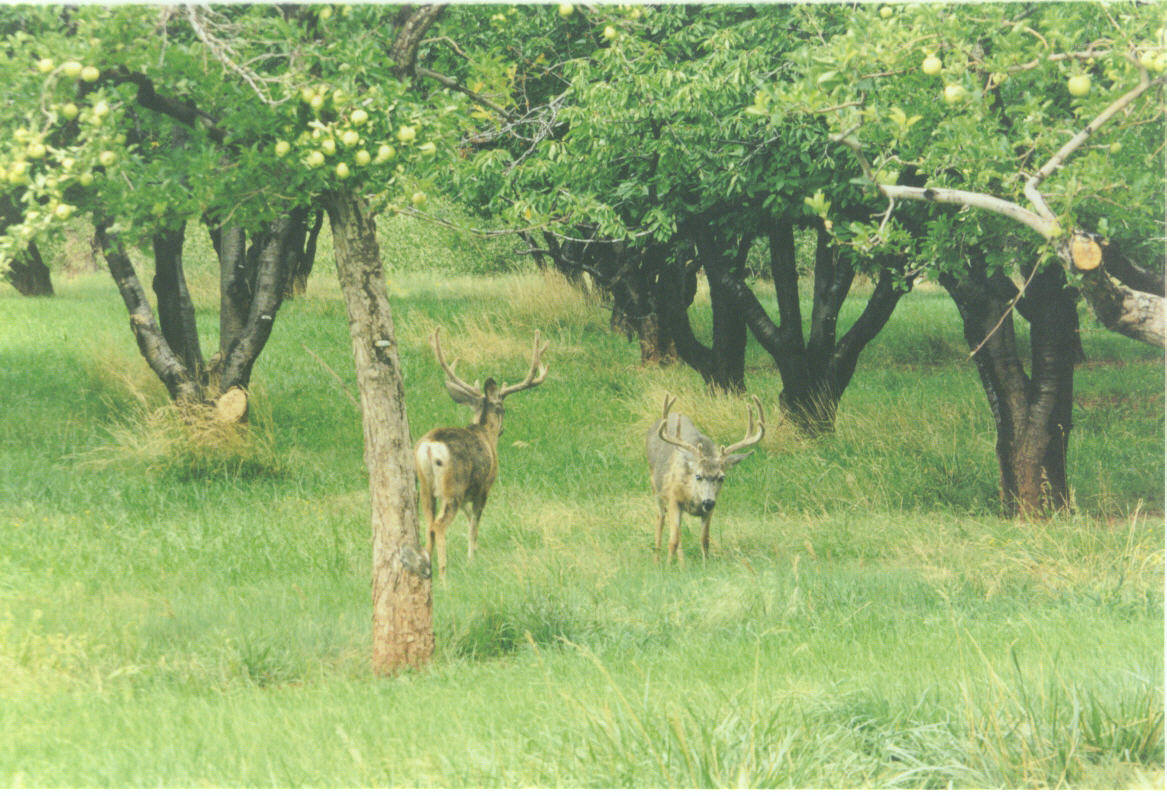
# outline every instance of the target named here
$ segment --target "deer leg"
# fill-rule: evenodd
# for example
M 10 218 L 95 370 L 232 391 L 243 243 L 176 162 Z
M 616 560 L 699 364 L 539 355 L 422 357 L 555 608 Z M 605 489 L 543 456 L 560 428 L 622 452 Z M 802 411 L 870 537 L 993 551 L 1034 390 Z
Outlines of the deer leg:
M 436 546 L 439 574 L 444 582 L 447 568 L 446 541 L 446 529 L 456 516 L 457 506 L 454 502 L 443 502 L 442 509 L 432 526 L 430 532 L 430 544 Z M 433 560 L 431 552 L 431 561 Z
M 485 505 L 485 498 L 474 501 L 469 516 L 469 537 L 468 560 L 473 560 L 477 545 L 477 541 L 478 529 L 480 517 Z
M 670 531 L 669 547 L 667 561 L 671 562 L 675 556 L 679 564 L 684 565 L 684 553 L 683 549 L 680 545 L 680 528 L 681 518 L 679 505 L 674 502 L 670 502 L 668 506 L 668 520 Z
M 659 553 L 661 548 L 663 531 L 666 515 L 666 511 L 665 506 L 662 502 L 658 501 L 658 518 L 655 533 L 655 540 L 654 549 L 659 560 Z
M 703 560 L 707 559 L 710 539 L 710 528 L 712 512 L 707 512 L 702 521 L 701 541 Z

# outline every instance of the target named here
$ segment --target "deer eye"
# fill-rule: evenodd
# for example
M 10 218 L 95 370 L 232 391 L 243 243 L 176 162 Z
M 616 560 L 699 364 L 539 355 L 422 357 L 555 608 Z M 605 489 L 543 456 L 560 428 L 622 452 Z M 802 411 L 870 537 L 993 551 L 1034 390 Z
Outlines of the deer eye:
M 701 481 L 703 480 L 703 476 L 699 475 L 696 475 L 695 477 L 697 481 Z
M 722 475 L 718 476 L 716 480 L 720 483 L 724 481 L 726 476 Z

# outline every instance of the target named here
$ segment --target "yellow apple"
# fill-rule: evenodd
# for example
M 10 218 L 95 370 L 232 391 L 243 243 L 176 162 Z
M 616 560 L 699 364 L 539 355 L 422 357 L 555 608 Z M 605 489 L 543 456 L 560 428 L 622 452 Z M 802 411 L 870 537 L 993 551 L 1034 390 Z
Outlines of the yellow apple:
M 560 3 L 558 6 L 558 12 L 561 17 L 566 18 L 570 17 L 574 11 L 574 6 L 569 3 Z
M 613 40 L 617 37 L 618 33 L 616 29 L 613 26 L 609 25 L 603 29 L 603 37 L 609 41 Z
M 78 179 L 79 184 L 86 187 L 92 184 L 94 178 L 92 172 L 85 172 L 79 176 Z
M 418 149 L 421 154 L 429 156 L 436 153 L 436 145 L 432 142 L 427 142 L 420 145 Z
M 341 136 L 341 141 L 344 146 L 350 148 L 356 146 L 360 141 L 360 137 L 358 133 L 352 130 L 345 130 Z
M 118 157 L 116 153 L 110 150 L 104 150 L 98 155 L 98 160 L 101 165 L 107 167 L 114 165 L 117 161 Z
M 68 77 L 76 79 L 81 75 L 83 67 L 79 62 L 70 60 L 63 63 L 61 67 L 63 73 Z
M 325 100 L 324 95 L 315 92 L 309 102 L 310 107 L 315 110 L 318 110 L 323 107 Z
M 324 164 L 325 160 L 324 154 L 318 150 L 314 150 L 307 155 L 306 160 L 307 165 L 312 168 L 316 168 Z
M 43 143 L 38 141 L 34 141 L 28 145 L 26 152 L 29 158 L 34 160 L 42 158 L 46 153 L 46 149 Z
M 411 203 L 415 206 L 419 207 L 424 205 L 429 200 L 424 191 L 416 191 L 411 198 Z
M 1085 96 L 1090 92 L 1091 86 L 1091 78 L 1087 75 L 1081 74 L 1072 76 L 1068 81 L 1067 85 L 1069 92 L 1072 96 L 1079 97 Z
M 70 120 L 76 118 L 79 112 L 77 105 L 72 102 L 67 102 L 61 108 L 61 115 Z
M 367 150 L 362 149 L 355 153 L 354 158 L 355 163 L 359 166 L 365 166 L 369 164 L 372 158 Z
M 393 158 L 396 154 L 395 149 L 392 145 L 386 144 L 381 144 L 378 148 L 376 159 L 376 163 L 381 163 Z
M 347 179 L 351 173 L 347 164 L 343 162 L 338 162 L 335 168 L 335 173 L 338 178 L 343 179 Z
M 893 9 L 889 6 L 882 6 L 879 11 L 880 16 L 885 19 L 889 18 L 894 14 Z
M 353 124 L 359 126 L 364 124 L 368 119 L 368 114 L 365 110 L 358 108 L 352 112 L 350 119 Z
M 274 150 L 277 157 L 283 157 L 289 153 L 291 147 L 290 144 L 286 141 L 281 140 L 276 143 Z
M 936 55 L 929 55 L 923 60 L 922 69 L 925 74 L 931 76 L 937 75 L 942 71 L 943 65 L 941 60 Z
M 416 139 L 416 131 L 414 127 L 406 125 L 399 128 L 396 135 L 399 141 L 403 143 L 409 143 Z
M 54 62 L 48 58 L 43 58 L 37 61 L 36 67 L 39 72 L 43 73 L 47 73 L 52 71 L 54 67 Z
M 966 92 L 962 85 L 954 84 L 949 84 L 945 86 L 943 94 L 944 101 L 949 104 L 956 104 L 965 98 Z
M 65 204 L 58 204 L 53 211 L 53 215 L 60 220 L 67 220 L 72 214 L 74 209 L 71 205 Z
M 99 119 L 105 116 L 109 113 L 110 109 L 109 105 L 104 100 L 100 100 L 92 107 L 92 113 L 95 118 Z
M 88 82 L 94 82 L 100 78 L 100 70 L 94 66 L 88 65 L 81 70 L 80 75 L 81 80 Z
M 333 155 L 336 151 L 336 145 L 334 139 L 325 139 L 320 142 L 320 149 L 327 155 Z

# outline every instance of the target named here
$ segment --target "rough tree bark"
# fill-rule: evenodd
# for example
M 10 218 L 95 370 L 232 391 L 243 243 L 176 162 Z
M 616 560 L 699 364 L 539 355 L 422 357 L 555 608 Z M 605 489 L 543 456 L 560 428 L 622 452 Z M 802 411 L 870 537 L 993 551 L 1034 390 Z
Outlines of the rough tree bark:
M 153 245 L 155 264 L 155 274 L 152 285 L 155 293 L 161 331 L 171 349 L 181 361 L 192 378 L 205 385 L 205 365 L 199 341 L 194 311 L 182 264 L 182 253 L 185 236 L 185 226 L 161 232 L 154 236 Z
M 373 536 L 373 668 L 379 673 L 390 674 L 406 666 L 420 666 L 431 659 L 435 644 L 432 626 L 432 597 L 428 558 L 417 548 L 418 520 L 410 435 L 406 414 L 402 376 L 390 305 L 372 216 L 364 199 L 345 193 L 330 193 L 324 198 L 333 235 L 338 276 L 347 310 L 363 418 L 365 462 L 369 475 Z
M 1031 358 L 1030 373 L 1026 373 L 1017 346 L 1010 303 L 1017 298 L 1017 286 L 1003 274 L 989 274 L 982 257 L 976 255 L 968 272 L 959 276 L 947 273 L 940 280 L 955 302 L 962 319 L 966 341 L 975 351 L 973 358 L 993 414 L 997 436 L 996 450 L 1000 473 L 1000 495 L 1004 513 L 1034 516 L 1065 508 L 1069 502 L 1066 461 L 1071 423 L 1074 363 L 1080 351 L 1074 293 L 1067 285 L 1062 271 L 1049 267 L 1034 275 L 1016 309 L 1030 322 Z
M 109 230 L 109 222 L 98 219 L 95 223 L 95 237 L 101 249 L 130 316 L 131 327 L 142 355 L 165 386 L 172 400 L 178 403 L 204 403 L 203 385 L 186 367 L 170 346 L 157 321 L 130 259 L 120 241 Z

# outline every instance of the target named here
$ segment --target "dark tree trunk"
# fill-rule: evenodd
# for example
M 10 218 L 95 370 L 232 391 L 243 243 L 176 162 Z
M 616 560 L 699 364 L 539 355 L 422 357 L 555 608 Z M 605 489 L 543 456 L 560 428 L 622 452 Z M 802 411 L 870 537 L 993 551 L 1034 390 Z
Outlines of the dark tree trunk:
M 837 335 L 837 317 L 854 279 L 854 268 L 840 261 L 825 231 L 820 229 L 816 248 L 814 298 L 809 339 L 804 339 L 795 256 L 793 225 L 783 220 L 770 231 L 770 266 L 778 304 L 779 322 L 776 326 L 755 296 L 740 278 L 723 279 L 725 288 L 736 296 L 739 315 L 774 361 L 784 382 L 779 404 L 804 435 L 815 436 L 832 432 L 840 399 L 849 384 L 863 348 L 884 328 L 900 298 L 910 290 L 912 279 L 903 275 L 903 263 L 894 259 L 881 266 L 877 285 L 859 318 L 840 339 Z
M 289 298 L 302 295 L 306 292 L 308 280 L 314 265 L 319 234 L 322 227 L 324 216 L 324 209 L 316 208 L 311 228 L 302 223 L 297 225 L 289 245 L 289 252 L 292 257 L 291 271 L 284 297 Z
M 1079 346 L 1074 292 L 1066 285 L 1062 270 L 1049 267 L 1034 276 L 1019 307 L 1030 322 L 1031 372 L 1027 374 L 1018 351 L 1010 303 L 1018 291 L 1012 281 L 998 273 L 990 277 L 982 257 L 976 256 L 968 272 L 958 277 L 944 273 L 940 282 L 952 297 L 962 318 L 966 341 L 976 352 L 973 357 L 992 412 L 997 434 L 996 450 L 1000 474 L 1000 496 L 1005 514 L 1041 515 L 1069 506 L 1066 461 L 1072 409 L 1073 369 Z
M 373 218 L 365 201 L 351 194 L 331 193 L 324 198 L 333 234 L 337 271 L 347 310 L 363 418 L 365 462 L 369 475 L 373 536 L 373 668 L 386 675 L 408 666 L 421 666 L 430 660 L 433 654 L 432 597 L 428 561 L 417 548 L 418 522 L 410 433 L 407 420 L 401 366 Z
M 119 240 L 108 231 L 108 222 L 99 220 L 95 225 L 95 235 L 130 316 L 131 327 L 143 356 L 166 387 L 172 399 L 177 403 L 200 403 L 205 401 L 202 385 L 187 368 L 171 348 L 162 332 L 128 255 Z
M 54 295 L 50 272 L 34 242 L 30 242 L 26 250 L 10 262 L 8 271 L 4 275 L 6 280 L 22 295 L 31 297 L 38 296 L 50 296 Z
M 171 349 L 194 379 L 205 385 L 205 367 L 198 336 L 195 315 L 182 264 L 182 254 L 185 235 L 185 227 L 158 233 L 153 240 L 155 274 L 152 285 L 156 296 L 159 323 L 162 333 Z
M 272 330 L 274 319 L 283 299 L 289 261 L 286 252 L 290 230 L 295 229 L 296 217 L 283 216 L 269 223 L 248 252 L 251 299 L 246 318 L 237 338 L 224 350 L 220 380 L 220 390 L 224 392 L 233 387 L 248 388 L 252 369 Z
M 219 350 L 215 359 L 216 365 L 213 369 L 217 375 L 221 373 L 223 360 L 226 354 L 237 342 L 245 325 L 251 300 L 251 292 L 247 275 L 246 248 L 246 234 L 241 227 L 219 227 L 208 221 L 208 230 L 219 261 L 220 269 L 220 311 Z
M 730 281 L 741 282 L 745 260 L 752 238 L 747 237 L 739 242 L 736 254 L 731 254 L 724 243 L 711 234 L 698 237 L 698 254 L 709 281 L 712 315 L 711 373 L 707 379 L 711 387 L 728 392 L 742 392 L 745 388 L 744 372 L 747 337 L 747 326 L 738 293 L 729 285 Z

